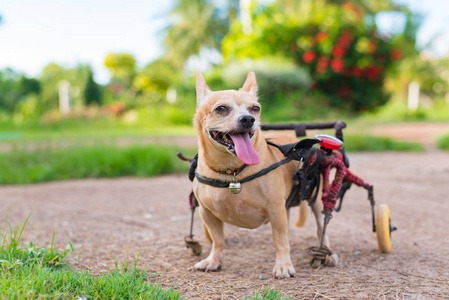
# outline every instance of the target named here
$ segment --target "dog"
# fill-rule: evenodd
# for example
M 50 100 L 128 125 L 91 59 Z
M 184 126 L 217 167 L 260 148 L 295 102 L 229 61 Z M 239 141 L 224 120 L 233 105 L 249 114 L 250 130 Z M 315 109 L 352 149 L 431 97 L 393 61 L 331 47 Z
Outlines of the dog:
M 237 182 L 278 162 L 285 158 L 277 148 L 267 144 L 266 138 L 277 144 L 287 144 L 297 142 L 295 137 L 285 134 L 275 134 L 263 137 L 260 127 L 261 106 L 256 95 L 258 90 L 255 74 L 250 71 L 242 88 L 238 90 L 211 91 L 200 72 L 196 77 L 196 90 L 197 106 L 194 118 L 194 125 L 198 135 L 198 157 L 197 172 L 201 177 L 223 182 Z M 199 204 L 199 209 L 206 235 L 212 240 L 212 249 L 207 257 L 194 265 L 194 270 L 205 271 L 216 271 L 221 269 L 222 254 L 225 244 L 223 229 L 223 222 L 240 227 L 251 229 L 257 228 L 268 221 L 272 228 L 273 243 L 276 251 L 276 257 L 272 276 L 278 279 L 295 277 L 295 271 L 290 256 L 290 248 L 288 238 L 289 225 L 288 214 L 285 203 L 294 183 L 292 177 L 299 167 L 299 161 L 292 161 L 241 185 L 241 192 L 234 194 L 227 188 L 216 187 L 200 182 L 197 175 L 193 182 L 193 190 Z M 323 226 L 322 204 L 318 200 L 312 208 L 317 224 L 318 239 L 320 240 Z M 301 220 L 297 220 L 297 225 L 303 224 L 307 202 L 303 201 L 300 207 Z M 334 254 L 326 260 L 326 265 L 336 265 L 339 257 Z M 326 236 L 325 245 L 330 248 L 329 240 Z

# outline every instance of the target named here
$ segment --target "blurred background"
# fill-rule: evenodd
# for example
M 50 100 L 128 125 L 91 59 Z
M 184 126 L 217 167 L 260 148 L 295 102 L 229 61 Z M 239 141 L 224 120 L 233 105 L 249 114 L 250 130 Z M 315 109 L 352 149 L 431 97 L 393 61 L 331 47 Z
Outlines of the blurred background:
M 201 70 L 212 90 L 240 88 L 248 71 L 255 71 L 259 85 L 259 95 L 263 110 L 263 121 L 267 123 L 310 122 L 344 120 L 348 125 L 347 148 L 352 151 L 403 150 L 421 151 L 431 148 L 449 149 L 449 3 L 444 0 L 215 0 L 126 1 L 82 0 L 73 2 L 20 0 L 5 0 L 0 5 L 0 183 L 22 183 L 74 178 L 132 175 L 147 176 L 184 169 L 171 159 L 177 148 L 188 147 L 187 153 L 195 153 L 194 133 L 191 123 L 195 110 L 194 74 Z

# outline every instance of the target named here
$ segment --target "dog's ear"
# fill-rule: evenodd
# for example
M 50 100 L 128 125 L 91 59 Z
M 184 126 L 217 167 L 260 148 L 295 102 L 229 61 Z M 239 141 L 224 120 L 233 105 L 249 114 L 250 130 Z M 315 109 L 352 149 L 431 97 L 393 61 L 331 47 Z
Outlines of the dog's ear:
M 257 94 L 258 88 L 256 79 L 255 74 L 254 72 L 250 72 L 247 77 L 243 87 L 239 90 L 247 92 L 254 97 L 257 98 Z
M 210 88 L 207 85 L 204 79 L 204 78 L 200 72 L 198 72 L 196 76 L 196 88 L 197 102 L 197 106 L 198 108 L 209 95 L 211 92 Z

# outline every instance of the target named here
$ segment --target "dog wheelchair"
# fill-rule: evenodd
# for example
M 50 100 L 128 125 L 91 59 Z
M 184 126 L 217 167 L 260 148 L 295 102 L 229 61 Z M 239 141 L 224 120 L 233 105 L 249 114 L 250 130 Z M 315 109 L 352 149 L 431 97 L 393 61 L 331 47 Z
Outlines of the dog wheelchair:
M 343 145 L 343 129 L 347 127 L 343 121 L 326 123 L 262 124 L 261 129 L 265 131 L 272 130 L 294 130 L 297 137 L 305 137 L 308 130 L 335 129 L 335 137 L 324 134 L 318 134 L 311 138 L 306 138 L 292 144 L 278 145 L 267 140 L 268 144 L 277 148 L 284 154 L 285 159 L 279 163 L 271 166 L 269 171 L 295 159 L 302 162 L 300 169 L 292 176 L 296 183 L 293 187 L 291 192 L 286 201 L 287 210 L 298 205 L 306 199 L 310 199 L 309 205 L 313 205 L 317 199 L 319 189 L 323 191 L 321 199 L 323 203 L 324 224 L 319 247 L 308 248 L 312 257 L 311 264 L 314 268 L 321 266 L 332 252 L 324 243 L 327 226 L 331 220 L 333 211 L 339 212 L 342 208 L 343 199 L 347 191 L 354 184 L 366 189 L 371 207 L 372 223 L 372 231 L 376 232 L 379 249 L 384 253 L 391 251 L 391 233 L 397 228 L 391 225 L 390 209 L 386 204 L 382 204 L 377 207 L 377 214 L 375 210 L 374 187 L 367 182 L 349 171 L 349 161 L 345 153 Z M 200 255 L 202 250 L 201 245 L 193 237 L 193 229 L 194 213 L 198 203 L 192 191 L 189 196 L 189 202 L 191 213 L 190 233 L 185 238 L 186 247 L 195 255 Z M 196 174 L 196 157 L 190 160 L 178 152 L 178 158 L 191 162 L 189 178 L 192 182 L 195 177 L 200 181 L 205 179 Z M 204 182 L 209 185 L 222 184 L 216 187 L 228 187 L 232 193 L 239 193 L 243 182 L 226 183 Z M 336 171 L 332 183 L 330 183 L 330 171 L 333 167 Z M 262 176 L 267 173 L 262 173 L 256 177 Z

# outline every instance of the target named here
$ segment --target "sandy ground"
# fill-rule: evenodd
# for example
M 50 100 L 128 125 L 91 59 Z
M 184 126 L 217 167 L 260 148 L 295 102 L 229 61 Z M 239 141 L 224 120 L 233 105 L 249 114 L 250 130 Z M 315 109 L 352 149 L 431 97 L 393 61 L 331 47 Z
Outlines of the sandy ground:
M 191 256 L 184 246 L 183 238 L 188 233 L 189 213 L 187 197 L 191 187 L 186 174 L 174 175 L 150 179 L 123 178 L 115 179 L 80 180 L 30 185 L 0 187 L 0 225 L 7 221 L 12 224 L 23 223 L 29 213 L 33 212 L 24 235 L 24 242 L 32 241 L 44 246 L 50 243 L 54 228 L 56 232 L 56 245 L 63 248 L 69 241 L 82 247 L 71 256 L 73 268 L 89 268 L 95 275 L 113 268 L 116 260 L 120 264 L 133 263 L 133 256 L 141 252 L 137 265 L 152 274 L 151 281 L 158 282 L 164 287 L 177 289 L 188 299 L 232 299 L 252 295 L 254 291 L 269 287 L 280 290 L 283 296 L 298 299 L 449 299 L 449 227 L 447 223 L 449 182 L 449 153 L 437 151 L 428 151 L 424 153 L 360 153 L 350 154 L 351 170 L 375 185 L 376 203 L 388 203 L 392 213 L 392 223 L 399 228 L 393 235 L 393 247 L 391 253 L 383 254 L 378 250 L 376 234 L 371 232 L 370 206 L 364 190 L 354 187 L 349 190 L 341 213 L 335 213 L 328 230 L 335 251 L 340 255 L 341 261 L 337 267 L 310 268 L 307 247 L 318 245 L 315 223 L 310 212 L 305 228 L 295 228 L 291 222 L 290 241 L 292 259 L 298 276 L 292 279 L 276 280 L 271 277 L 275 256 L 269 224 L 253 231 L 243 230 L 230 226 L 225 228 L 227 242 L 222 272 L 213 273 L 194 272 L 191 268 L 200 258 Z M 202 231 L 199 217 L 197 212 L 194 232 L 205 248 L 201 257 L 205 257 L 210 249 Z M 294 207 L 291 212 L 292 219 L 296 219 L 297 211 Z

